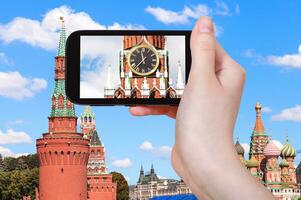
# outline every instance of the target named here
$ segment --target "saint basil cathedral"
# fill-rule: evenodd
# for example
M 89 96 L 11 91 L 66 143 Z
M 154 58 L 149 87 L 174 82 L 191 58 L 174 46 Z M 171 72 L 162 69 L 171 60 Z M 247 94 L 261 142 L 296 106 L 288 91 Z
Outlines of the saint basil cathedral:
M 280 148 L 276 141 L 272 140 L 272 138 L 266 134 L 261 116 L 261 106 L 258 102 L 255 106 L 256 115 L 256 119 L 254 129 L 251 136 L 249 158 L 249 160 L 245 160 L 244 155 L 245 151 L 241 144 L 237 141 L 235 145 L 236 150 L 239 158 L 242 164 L 249 170 L 251 174 L 269 190 L 272 192 L 275 197 L 279 200 L 294 200 L 300 198 L 300 186 L 297 181 L 296 170 L 294 163 L 296 155 L 296 149 L 290 144 L 287 135 L 286 141 L 282 148 Z
M 48 132 L 43 134 L 41 138 L 37 139 L 36 144 L 39 161 L 39 188 L 36 189 L 36 200 L 94 200 L 99 199 L 116 200 L 116 191 L 117 185 L 112 180 L 112 175 L 107 172 L 105 161 L 105 149 L 98 135 L 95 124 L 95 116 L 90 107 L 85 107 L 84 113 L 81 116 L 81 133 L 77 132 L 77 125 L 78 119 L 75 113 L 74 105 L 67 98 L 65 90 L 65 50 L 66 36 L 63 18 L 61 18 L 62 22 L 62 28 L 60 34 L 58 53 L 55 59 L 55 85 L 51 99 L 52 105 L 50 115 L 48 118 Z

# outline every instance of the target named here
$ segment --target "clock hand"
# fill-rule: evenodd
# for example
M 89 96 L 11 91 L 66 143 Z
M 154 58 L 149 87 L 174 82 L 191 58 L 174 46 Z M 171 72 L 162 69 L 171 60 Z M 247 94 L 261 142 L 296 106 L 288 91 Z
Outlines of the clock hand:
M 143 63 L 141 62 L 145 62 L 143 61 L 147 58 L 146 57 L 142 59 L 136 66 L 137 69 L 139 65 Z
M 143 64 L 145 64 L 144 60 L 145 60 L 143 56 L 143 54 L 141 50 L 141 55 L 143 62 Z

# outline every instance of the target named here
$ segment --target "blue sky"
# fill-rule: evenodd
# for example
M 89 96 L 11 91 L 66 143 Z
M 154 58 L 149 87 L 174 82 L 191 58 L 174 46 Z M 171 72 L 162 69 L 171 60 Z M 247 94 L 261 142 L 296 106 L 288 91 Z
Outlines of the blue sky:
M 197 18 L 202 15 L 209 14 L 214 19 L 218 32 L 218 39 L 231 56 L 246 68 L 247 74 L 247 81 L 235 130 L 235 137 L 239 136 L 241 143 L 248 143 L 253 128 L 255 117 L 254 105 L 258 100 L 264 107 L 263 119 L 266 130 L 274 139 L 284 142 L 286 130 L 289 134 L 290 141 L 294 147 L 301 150 L 301 142 L 300 137 L 301 131 L 301 80 L 301 26 L 298 25 L 301 17 L 299 10 L 301 2 L 295 1 L 259 1 L 252 1 L 252 4 L 242 1 L 149 1 L 138 2 L 132 1 L 111 1 L 106 3 L 93 1 L 46 1 L 38 3 L 34 1 L 11 1 L 1 3 L 0 15 L 0 153 L 15 156 L 19 154 L 35 152 L 35 139 L 48 130 L 47 118 L 50 112 L 50 98 L 53 87 L 54 58 L 58 42 L 59 16 L 64 15 L 66 19 L 66 26 L 69 32 L 77 29 L 96 28 L 149 29 L 191 29 Z M 98 107 L 92 108 L 96 115 L 97 129 L 106 148 L 106 155 L 109 171 L 119 171 L 129 178 L 131 184 L 136 183 L 141 163 L 147 172 L 153 162 L 158 174 L 163 177 L 175 178 L 176 174 L 172 170 L 168 156 L 174 141 L 174 120 L 162 116 L 156 117 L 132 117 L 128 112 L 128 108 L 119 106 L 113 107 Z M 82 112 L 83 107 L 76 106 L 77 116 Z

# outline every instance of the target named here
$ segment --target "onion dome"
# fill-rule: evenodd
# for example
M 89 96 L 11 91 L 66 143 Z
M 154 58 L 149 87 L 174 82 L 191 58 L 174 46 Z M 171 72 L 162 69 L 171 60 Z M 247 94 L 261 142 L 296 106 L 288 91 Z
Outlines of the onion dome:
M 253 158 L 251 158 L 251 159 L 246 161 L 246 166 L 249 168 L 253 168 L 258 167 L 259 164 L 258 161 Z
M 288 138 L 287 136 L 286 142 L 283 147 L 281 151 L 281 156 L 282 158 L 291 157 L 295 157 L 296 155 L 296 149 L 288 142 Z
M 289 164 L 284 158 L 280 164 L 281 169 L 282 168 L 285 167 L 289 167 Z
M 235 148 L 237 152 L 238 155 L 242 155 L 243 156 L 245 152 L 243 147 L 242 146 L 239 142 L 238 139 L 235 145 Z
M 270 141 L 266 146 L 264 149 L 263 154 L 266 156 L 276 156 L 278 157 L 280 155 L 281 151 L 275 143 L 274 141 Z

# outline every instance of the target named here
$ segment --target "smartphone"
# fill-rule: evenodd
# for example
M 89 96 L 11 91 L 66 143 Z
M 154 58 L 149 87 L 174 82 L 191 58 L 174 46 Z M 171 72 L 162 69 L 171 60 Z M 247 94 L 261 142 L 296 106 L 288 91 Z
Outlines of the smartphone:
M 188 77 L 191 63 L 190 42 L 191 31 L 178 31 L 122 30 L 84 30 L 74 32 L 67 38 L 66 51 L 66 93 L 70 101 L 78 104 L 101 105 L 178 105 L 182 96 Z

